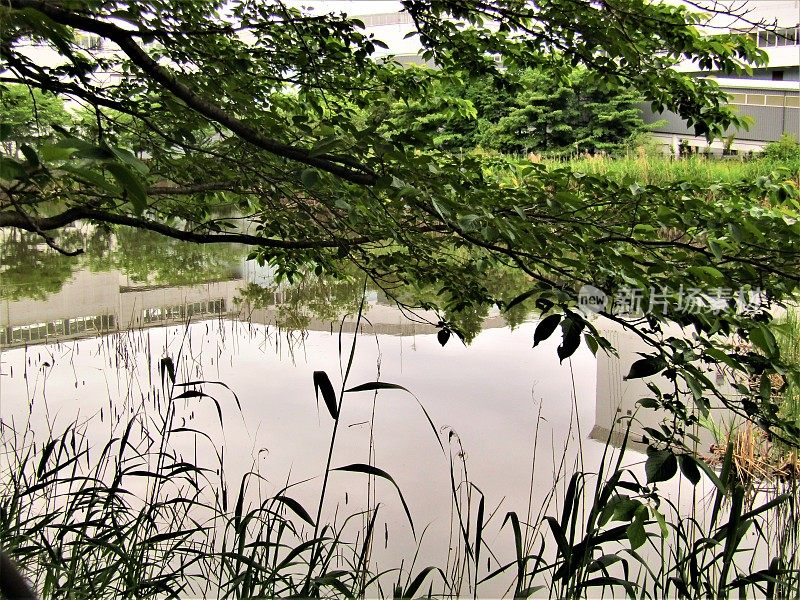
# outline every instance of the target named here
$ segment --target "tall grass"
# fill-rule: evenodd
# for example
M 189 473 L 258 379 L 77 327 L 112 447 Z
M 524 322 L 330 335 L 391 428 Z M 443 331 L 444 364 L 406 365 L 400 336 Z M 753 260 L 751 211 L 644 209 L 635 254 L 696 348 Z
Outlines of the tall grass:
M 775 598 L 800 597 L 800 585 L 795 554 L 798 549 L 797 490 L 774 490 L 772 496 L 748 496 L 732 472 L 732 449 L 727 451 L 719 475 L 709 474 L 712 495 L 688 515 L 654 486 L 643 481 L 624 450 L 606 444 L 598 472 L 588 472 L 553 455 L 558 465 L 545 502 L 522 518 L 512 510 L 503 515 L 487 506 L 482 489 L 469 478 L 467 457 L 457 433 L 449 430 L 440 448 L 450 453 L 451 549 L 440 565 L 418 566 L 416 557 L 379 571 L 371 560 L 380 502 L 325 524 L 326 480 L 337 469 L 365 475 L 365 481 L 386 480 L 405 509 L 409 528 L 415 528 L 399 487 L 374 461 L 334 468 L 331 457 L 338 438 L 334 425 L 317 506 L 313 510 L 296 501 L 292 484 L 268 495 L 262 485 L 267 475 L 254 468 L 234 482 L 226 472 L 225 448 L 204 431 L 186 425 L 179 417 L 186 400 L 209 404 L 222 424 L 229 411 L 239 409 L 236 393 L 223 383 L 190 378 L 192 360 L 182 354 L 155 362 L 160 376 L 157 393 L 143 395 L 140 404 L 115 412 L 110 437 L 101 445 L 93 445 L 89 420 L 74 423 L 40 441 L 26 423 L 1 422 L 0 437 L 3 461 L 0 542 L 19 562 L 45 598 L 328 597 L 480 597 L 490 583 L 509 582 L 508 596 L 537 597 L 723 598 L 745 594 Z M 335 426 L 347 399 L 358 392 L 409 394 L 398 384 L 375 381 L 351 387 L 348 377 L 356 347 L 355 336 L 348 349 L 340 332 L 341 379 L 338 393 L 325 372 L 315 372 L 313 385 Z M 197 452 L 185 450 L 199 443 L 212 449 L 213 461 L 201 464 Z M 494 541 L 502 533 L 513 554 L 506 561 Z M 422 407 L 423 414 L 434 433 L 438 429 Z
M 573 158 L 565 161 L 547 161 L 546 164 L 563 165 L 569 166 L 572 170 L 594 175 L 610 176 L 621 181 L 628 180 L 643 184 L 664 185 L 684 181 L 708 185 L 715 183 L 734 183 L 754 180 L 761 176 L 765 176 L 779 169 L 783 170 L 787 176 L 800 184 L 800 159 L 786 160 L 775 160 L 764 158 L 745 160 L 732 159 L 724 160 L 694 156 L 678 159 L 657 155 L 642 154 L 622 157 L 614 157 L 602 156 Z
M 779 346 L 781 357 L 788 363 L 800 369 L 800 311 L 796 308 L 790 308 L 783 318 L 779 320 L 776 326 L 776 340 Z M 796 424 L 800 426 L 800 384 L 795 380 L 789 379 L 781 393 L 780 409 L 785 417 L 794 420 Z

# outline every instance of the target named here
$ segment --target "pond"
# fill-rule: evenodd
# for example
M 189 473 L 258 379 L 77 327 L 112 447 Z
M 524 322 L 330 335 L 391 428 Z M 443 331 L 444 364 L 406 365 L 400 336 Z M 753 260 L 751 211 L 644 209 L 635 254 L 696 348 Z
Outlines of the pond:
M 363 549 L 364 529 L 371 529 L 374 540 L 366 552 L 372 573 L 388 572 L 365 588 L 368 596 L 391 595 L 393 584 L 405 588 L 429 564 L 443 571 L 431 572 L 419 592 L 474 594 L 475 582 L 516 559 L 512 512 L 520 518 L 523 549 L 534 554 L 547 531 L 543 516 L 588 518 L 589 507 L 564 507 L 574 472 L 598 473 L 611 430 L 624 431 L 616 417 L 631 415 L 647 388 L 622 379 L 640 348 L 620 331 L 608 331 L 622 351 L 620 357 L 595 356 L 585 345 L 561 364 L 557 356 L 558 335 L 534 347 L 535 316 L 508 325 L 498 312 L 482 315 L 469 345 L 454 337 L 440 344 L 437 314 L 421 311 L 411 314 L 368 285 L 359 318 L 363 283 L 310 279 L 294 284 L 276 282 L 272 269 L 245 260 L 246 250 L 233 247 L 205 248 L 171 243 L 148 236 L 124 239 L 85 230 L 72 232 L 89 250 L 81 260 L 53 254 L 30 237 L 7 237 L 3 242 L 2 309 L 0 316 L 0 398 L 6 468 L 14 469 L 26 448 L 40 453 L 50 439 L 72 439 L 74 462 L 58 476 L 77 467 L 102 479 L 121 469 L 128 474 L 125 492 L 140 503 L 157 493 L 198 502 L 193 515 L 151 518 L 151 538 L 198 523 L 215 533 L 214 541 L 192 542 L 219 550 L 228 529 L 220 515 L 248 513 L 278 495 L 280 514 L 297 528 L 293 547 L 324 533 L 323 524 L 332 524 L 348 542 L 330 555 L 329 571 L 351 569 Z M 715 489 L 705 476 L 696 488 L 678 477 L 660 487 L 663 495 L 688 515 Z M 374 381 L 396 384 L 399 388 L 344 393 L 337 421 L 316 386 L 324 371 L 336 392 Z M 479 597 L 501 597 L 513 593 L 513 567 L 478 585 Z M 220 592 L 203 571 L 181 566 L 198 577 L 180 596 L 213 595 Z M 27 515 L 67 511 L 56 494 L 31 501 Z M 644 482 L 644 445 L 628 448 L 623 463 Z M 658 424 L 662 416 L 643 413 L 630 434 L 640 440 L 642 426 Z M 41 478 L 59 459 L 55 450 L 34 467 Z M 186 533 L 171 549 L 187 555 L 195 534 Z M 150 571 L 179 568 L 163 557 Z M 258 532 L 249 532 L 248 549 L 258 549 Z M 602 549 L 612 554 L 628 544 L 623 540 Z M 319 520 L 317 514 L 322 485 L 328 485 Z M 641 550 L 658 555 L 665 547 L 655 543 Z M 62 492 L 77 483 L 63 479 L 54 486 Z M 325 474 L 329 451 L 331 468 L 358 466 Z M 596 483 L 588 477 L 585 492 L 591 498 Z M 529 593 L 536 596 L 557 593 L 546 587 Z M 699 444 L 706 447 L 714 440 L 704 431 Z M 96 471 L 100 460 L 111 460 L 107 471 Z M 335 594 L 338 584 L 322 581 Z M 180 464 L 208 469 L 199 473 Z

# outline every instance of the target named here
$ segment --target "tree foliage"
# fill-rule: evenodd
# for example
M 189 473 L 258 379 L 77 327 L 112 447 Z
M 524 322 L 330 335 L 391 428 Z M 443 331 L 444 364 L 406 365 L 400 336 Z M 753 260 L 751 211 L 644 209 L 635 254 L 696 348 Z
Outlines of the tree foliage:
M 569 69 L 560 77 L 545 69 L 528 69 L 518 72 L 508 71 L 501 82 L 488 76 L 466 79 L 450 79 L 435 86 L 427 97 L 411 102 L 396 102 L 390 107 L 377 107 L 370 117 L 385 130 L 408 128 L 427 134 L 435 145 L 446 150 L 461 152 L 477 147 L 509 153 L 543 153 L 560 155 L 584 152 L 614 152 L 630 145 L 647 130 L 638 105 L 641 99 L 637 93 L 623 87 L 609 90 L 586 68 Z
M 419 127 L 412 119 L 377 122 L 363 116 L 380 105 L 426 103 L 440 86 L 477 81 L 530 98 L 496 123 L 509 138 L 520 132 L 519 118 L 540 123 L 567 139 L 590 140 L 595 121 L 577 122 L 580 134 L 547 127 L 560 108 L 511 74 L 531 72 L 563 82 L 579 67 L 606 97 L 633 90 L 657 109 L 675 110 L 700 134 L 719 135 L 743 120 L 726 106 L 726 95 L 712 79 L 694 79 L 672 68 L 683 56 L 723 74 L 742 73 L 766 60 L 751 38 L 729 34 L 701 35 L 696 27 L 705 17 L 682 6 L 641 0 L 538 0 L 403 0 L 426 59 L 439 69 L 406 68 L 374 56 L 381 45 L 356 19 L 343 14 L 317 14 L 276 1 L 137 2 L 6 0 L 0 8 L 0 55 L 4 80 L 56 95 L 95 113 L 95 125 L 59 127 L 57 141 L 28 146 L 23 158 L 0 156 L 0 226 L 26 229 L 55 245 L 49 232 L 80 219 L 144 229 L 189 242 L 239 242 L 253 246 L 252 259 L 274 263 L 282 274 L 337 272 L 343 263 L 356 264 L 392 295 L 406 284 L 437 289 L 436 300 L 422 303 L 453 313 L 516 301 L 490 293 L 485 273 L 508 265 L 528 275 L 529 287 L 523 296 L 547 313 L 562 314 L 560 357 L 565 358 L 585 341 L 594 349 L 605 345 L 592 322 L 576 310 L 576 292 L 589 283 L 609 294 L 635 287 L 644 293 L 645 318 L 627 320 L 607 309 L 603 314 L 651 341 L 675 386 L 656 401 L 682 415 L 693 402 L 706 409 L 708 396 L 718 393 L 699 364 L 720 361 L 739 373 L 742 399 L 719 398 L 739 413 L 759 418 L 786 438 L 798 436 L 797 424 L 781 419 L 765 386 L 755 393 L 742 381 L 786 370 L 764 324 L 772 317 L 765 307 L 743 312 L 732 305 L 695 314 L 678 310 L 685 289 L 767 290 L 769 302 L 790 300 L 797 293 L 800 219 L 797 188 L 781 173 L 727 186 L 691 182 L 650 187 L 473 153 L 454 153 L 436 143 L 437 127 Z M 474 103 L 445 97 L 437 110 L 471 113 Z M 691 328 L 685 340 L 661 332 L 665 321 Z M 77 36 L 94 34 L 108 51 L 86 50 Z M 32 41 L 49 50 L 44 59 L 25 46 Z M 750 351 L 732 345 L 737 335 L 751 342 Z M 237 209 L 236 218 L 221 216 L 220 207 Z
M 64 108 L 63 100 L 57 96 L 20 84 L 0 85 L 0 135 L 3 139 L 4 154 L 19 157 L 21 145 L 38 142 L 53 133 L 52 125 L 67 125 L 71 119 Z

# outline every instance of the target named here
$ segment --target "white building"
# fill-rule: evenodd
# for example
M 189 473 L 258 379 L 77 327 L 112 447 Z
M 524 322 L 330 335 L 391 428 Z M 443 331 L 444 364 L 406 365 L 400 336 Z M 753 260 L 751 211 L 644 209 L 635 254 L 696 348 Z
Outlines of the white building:
M 730 138 L 709 144 L 704 137 L 696 135 L 676 113 L 655 114 L 645 107 L 645 121 L 657 124 L 654 133 L 655 139 L 676 154 L 682 144 L 696 152 L 709 151 L 716 154 L 738 154 L 761 150 L 767 142 L 778 140 L 784 134 L 789 134 L 800 141 L 800 0 L 751 0 L 745 5 L 740 1 L 725 0 L 738 14 L 743 14 L 745 18 L 736 18 L 726 15 L 715 15 L 702 30 L 708 34 L 731 32 L 748 33 L 768 55 L 768 65 L 753 70 L 752 74 L 734 77 L 701 71 L 695 62 L 687 60 L 675 67 L 680 71 L 705 77 L 712 77 L 731 97 L 730 102 L 740 114 L 752 117 L 753 123 L 749 130 L 729 131 Z
M 768 66 L 752 70 L 752 74 L 735 78 L 701 71 L 696 63 L 687 60 L 676 66 L 678 70 L 699 76 L 715 78 L 721 87 L 731 95 L 730 103 L 742 114 L 752 118 L 753 126 L 748 130 L 730 131 L 727 140 L 718 140 L 709 145 L 704 137 L 696 135 L 676 113 L 653 114 L 646 105 L 642 107 L 646 122 L 654 123 L 654 139 L 676 154 L 681 146 L 700 152 L 737 154 L 761 150 L 767 142 L 778 140 L 785 132 L 800 140 L 800 0 L 747 0 L 746 7 L 741 0 L 704 0 L 711 6 L 718 8 L 728 5 L 745 18 L 737 18 L 719 13 L 709 20 L 702 29 L 709 34 L 728 31 L 747 32 L 769 56 Z M 344 12 L 363 21 L 367 34 L 373 34 L 390 47 L 382 55 L 393 54 L 399 62 L 421 64 L 425 61 L 419 56 L 420 44 L 417 36 L 407 36 L 415 29 L 410 15 L 401 11 L 402 5 L 394 0 L 355 1 L 351 0 L 291 0 L 292 5 L 309 7 L 317 13 Z M 43 46 L 31 46 L 27 52 L 38 64 L 50 66 L 64 61 L 56 52 Z M 96 36 L 84 35 L 81 44 L 91 52 L 114 53 L 117 49 Z M 102 73 L 97 75 L 100 83 L 112 84 L 120 79 L 118 73 Z

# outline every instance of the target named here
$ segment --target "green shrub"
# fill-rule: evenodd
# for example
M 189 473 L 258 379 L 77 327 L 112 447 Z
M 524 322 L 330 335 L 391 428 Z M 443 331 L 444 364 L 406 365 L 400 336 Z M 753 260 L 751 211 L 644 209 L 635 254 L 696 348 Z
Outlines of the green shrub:
M 800 160 L 800 143 L 790 134 L 784 133 L 778 141 L 769 143 L 765 148 L 763 154 L 764 157 L 773 160 L 788 161 Z

